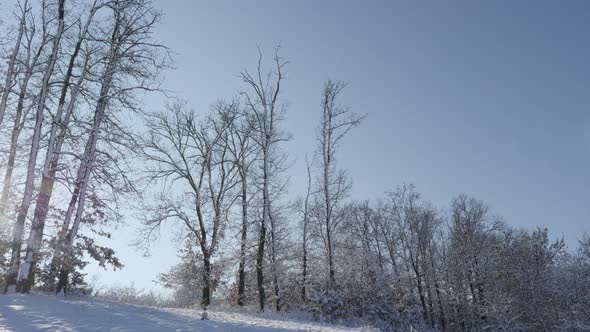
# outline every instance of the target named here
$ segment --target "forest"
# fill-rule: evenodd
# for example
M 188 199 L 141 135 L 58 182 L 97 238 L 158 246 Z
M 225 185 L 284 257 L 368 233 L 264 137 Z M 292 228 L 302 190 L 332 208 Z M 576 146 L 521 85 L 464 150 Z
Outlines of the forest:
M 189 102 L 165 91 L 165 73 L 174 70 L 174 50 L 154 38 L 163 14 L 150 0 L 16 0 L 1 4 L 10 19 L 0 25 L 0 290 L 5 293 L 81 294 L 110 297 L 92 289 L 84 269 L 92 262 L 106 269 L 122 269 L 125 264 L 101 239 L 118 240 L 108 226 L 122 222 L 142 224 L 135 246 L 148 251 L 165 225 L 175 228 L 180 249 L 175 266 L 161 273 L 158 282 L 171 291 L 171 297 L 153 304 L 180 307 L 227 305 L 253 307 L 260 311 L 305 312 L 322 321 L 363 320 L 384 331 L 521 331 L 590 331 L 590 237 L 584 234 L 572 248 L 545 228 L 523 229 L 511 226 L 490 203 L 458 192 L 448 206 L 436 206 L 411 183 L 389 184 L 391 189 L 378 199 L 352 200 L 353 180 L 339 158 L 342 149 L 372 114 L 348 108 L 340 99 L 349 90 L 347 81 L 326 78 L 322 91 L 317 91 L 317 115 L 309 129 L 316 142 L 297 166 L 306 168 L 306 178 L 290 180 L 286 171 L 295 165 L 285 145 L 295 138 L 284 123 L 290 111 L 288 89 L 283 85 L 290 62 L 279 45 L 270 54 L 258 48 L 258 63 L 244 63 L 236 96 L 213 101 L 209 110 L 194 110 Z M 145 99 L 149 94 L 165 100 L 165 107 L 155 112 L 145 110 Z M 305 183 L 305 192 L 293 193 L 289 187 L 290 181 Z M 131 210 L 136 219 L 124 218 Z

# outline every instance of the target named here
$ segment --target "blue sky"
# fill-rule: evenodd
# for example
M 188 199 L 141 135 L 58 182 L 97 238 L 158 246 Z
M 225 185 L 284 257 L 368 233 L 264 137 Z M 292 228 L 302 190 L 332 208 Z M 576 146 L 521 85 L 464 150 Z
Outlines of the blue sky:
M 166 14 L 156 36 L 175 51 L 176 70 L 168 74 L 164 87 L 187 99 L 195 109 L 204 111 L 219 98 L 232 98 L 242 86 L 237 74 L 245 67 L 253 68 L 257 59 L 257 45 L 261 45 L 270 61 L 274 45 L 281 43 L 283 56 L 290 61 L 283 93 L 290 108 L 285 125 L 295 137 L 285 146 L 295 163 L 289 173 L 291 179 L 290 196 L 303 195 L 304 155 L 314 151 L 315 127 L 320 115 L 320 95 L 323 83 L 328 78 L 350 81 L 341 101 L 356 112 L 369 115 L 366 122 L 345 139 L 338 160 L 354 179 L 353 198 L 372 199 L 402 183 L 414 183 L 425 198 L 442 208 L 447 207 L 454 196 L 464 193 L 484 200 L 511 225 L 518 227 L 548 227 L 554 236 L 563 236 L 571 246 L 583 232 L 590 231 L 590 1 L 553 2 L 545 1 L 405 1 L 201 1 L 157 0 L 156 5 Z M 126 226 L 119 229 L 113 243 L 128 267 L 117 273 L 100 272 L 101 283 L 135 281 L 139 287 L 150 287 L 152 278 L 175 261 L 175 245 L 165 236 L 155 248 L 153 257 L 143 258 L 126 244 L 133 239 L 137 221 L 128 218 Z M 146 100 L 148 109 L 157 110 L 162 104 L 161 98 L 154 96 Z

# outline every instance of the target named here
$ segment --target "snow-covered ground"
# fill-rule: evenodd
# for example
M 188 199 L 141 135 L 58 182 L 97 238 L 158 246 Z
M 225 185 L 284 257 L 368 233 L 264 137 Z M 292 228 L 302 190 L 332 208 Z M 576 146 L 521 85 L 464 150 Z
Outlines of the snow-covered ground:
M 250 314 L 219 311 L 209 311 L 209 320 L 204 321 L 200 320 L 200 312 L 195 310 L 161 309 L 128 305 L 101 301 L 91 299 L 65 299 L 52 296 L 36 295 L 12 295 L 0 295 L 0 331 L 94 331 L 115 331 L 119 332 L 128 331 L 196 331 L 201 332 L 232 331 L 255 332 L 304 331 L 332 332 L 351 331 L 362 332 L 375 330 L 367 328 L 359 328 L 355 329 L 307 322 L 299 322 L 265 318 Z

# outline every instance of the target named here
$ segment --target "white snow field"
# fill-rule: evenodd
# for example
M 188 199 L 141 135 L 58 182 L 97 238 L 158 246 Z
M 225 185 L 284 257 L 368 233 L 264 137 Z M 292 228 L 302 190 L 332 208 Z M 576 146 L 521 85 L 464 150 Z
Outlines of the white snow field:
M 63 332 L 78 331 L 114 331 L 118 332 L 133 331 L 147 332 L 152 331 L 164 332 L 169 331 L 194 331 L 203 332 L 232 331 L 255 332 L 304 331 L 331 332 L 352 331 L 361 332 L 377 330 L 369 328 L 348 328 L 316 323 L 279 320 L 258 317 L 254 315 L 217 311 L 209 311 L 209 320 L 204 321 L 200 320 L 201 311 L 185 309 L 161 309 L 121 304 L 101 301 L 90 298 L 78 299 L 66 299 L 53 296 L 37 295 L 11 295 L 0 295 L 0 331 L 32 332 L 41 331 Z

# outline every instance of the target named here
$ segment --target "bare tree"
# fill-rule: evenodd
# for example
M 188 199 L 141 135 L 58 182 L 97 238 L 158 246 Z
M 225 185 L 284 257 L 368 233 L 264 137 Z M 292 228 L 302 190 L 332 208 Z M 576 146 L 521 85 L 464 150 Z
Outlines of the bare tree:
M 256 72 L 252 75 L 249 71 L 245 70 L 241 73 L 241 77 L 246 84 L 247 89 L 242 93 L 245 98 L 245 104 L 254 119 L 254 132 L 252 138 L 260 149 L 261 157 L 261 166 L 262 214 L 256 259 L 256 269 L 259 298 L 259 309 L 264 312 L 265 305 L 264 274 L 263 269 L 267 229 L 272 219 L 271 204 L 272 199 L 270 187 L 274 176 L 271 171 L 273 154 L 276 154 L 277 144 L 290 138 L 279 126 L 286 111 L 286 104 L 280 102 L 281 83 L 284 78 L 284 69 L 287 63 L 278 54 L 277 47 L 274 58 L 274 70 L 264 74 L 262 64 L 262 54 L 259 49 L 259 57 Z
M 468 317 L 469 321 L 476 327 L 481 325 L 485 319 L 486 293 L 486 283 L 490 281 L 488 259 L 488 254 L 493 253 L 490 242 L 494 240 L 494 233 L 501 225 L 501 221 L 489 215 L 489 207 L 482 201 L 463 195 L 458 195 L 451 204 L 449 251 L 452 259 L 451 263 L 455 276 L 461 283 L 461 287 L 455 287 L 460 304 L 463 309 L 463 317 Z
M 387 217 L 388 209 L 388 205 L 386 201 L 380 200 L 378 203 L 378 208 L 379 222 L 378 228 L 387 253 L 388 259 L 398 283 L 399 284 L 401 283 L 400 276 L 400 272 L 398 267 L 399 253 L 399 235 L 394 223 Z
M 322 107 L 323 111 L 317 137 L 320 157 L 321 176 L 320 189 L 324 207 L 322 216 L 323 230 L 322 234 L 327 255 L 329 274 L 329 284 L 334 285 L 335 279 L 333 238 L 335 229 L 339 223 L 339 216 L 335 213 L 339 206 L 350 190 L 350 183 L 344 171 L 336 168 L 336 154 L 339 144 L 344 136 L 352 129 L 361 124 L 365 117 L 352 114 L 347 107 L 343 107 L 337 104 L 338 97 L 347 84 L 341 81 L 330 81 L 325 82 L 322 98 Z
M 250 197 L 249 196 L 249 178 L 252 178 L 251 169 L 252 165 L 257 161 L 259 150 L 251 138 L 252 132 L 254 128 L 251 115 L 245 114 L 241 114 L 232 122 L 231 127 L 227 136 L 227 144 L 239 177 L 240 187 L 241 212 L 240 248 L 238 274 L 238 285 L 237 304 L 243 307 L 245 298 L 245 284 L 246 280 L 245 270 L 248 241 L 247 239 L 249 222 L 248 218 Z
M 231 190 L 238 184 L 235 163 L 231 160 L 225 140 L 233 120 L 230 110 L 224 109 L 209 116 L 202 121 L 198 121 L 194 112 L 186 109 L 184 104 L 176 103 L 169 106 L 167 112 L 150 115 L 146 124 L 149 131 L 144 150 L 146 159 L 155 166 L 150 172 L 153 180 L 170 181 L 170 185 L 176 185 L 182 194 L 180 197 L 174 197 L 171 193 L 167 193 L 160 198 L 161 202 L 146 223 L 148 236 L 166 220 L 180 221 L 184 227 L 196 237 L 203 259 L 203 288 L 201 305 L 205 307 L 211 303 L 211 260 L 216 251 L 227 217 L 228 211 L 235 200 L 230 197 Z
M 421 249 L 429 234 L 423 230 L 421 216 L 421 208 L 419 200 L 420 196 L 415 190 L 414 185 L 404 185 L 397 188 L 397 190 L 389 193 L 389 217 L 397 226 L 397 232 L 399 232 L 402 249 L 402 256 L 408 272 L 413 273 L 414 284 L 422 309 L 422 313 L 424 321 L 429 321 L 427 302 L 427 296 L 425 290 L 424 274 L 422 262 Z
M 308 255 L 310 235 L 309 236 L 310 228 L 310 217 L 311 209 L 310 204 L 311 204 L 310 200 L 312 193 L 312 181 L 311 168 L 312 166 L 308 159 L 306 154 L 307 187 L 306 194 L 303 201 L 302 212 L 302 286 L 301 291 L 302 301 L 306 300 L 307 292 L 306 288 L 307 284 L 308 264 Z

